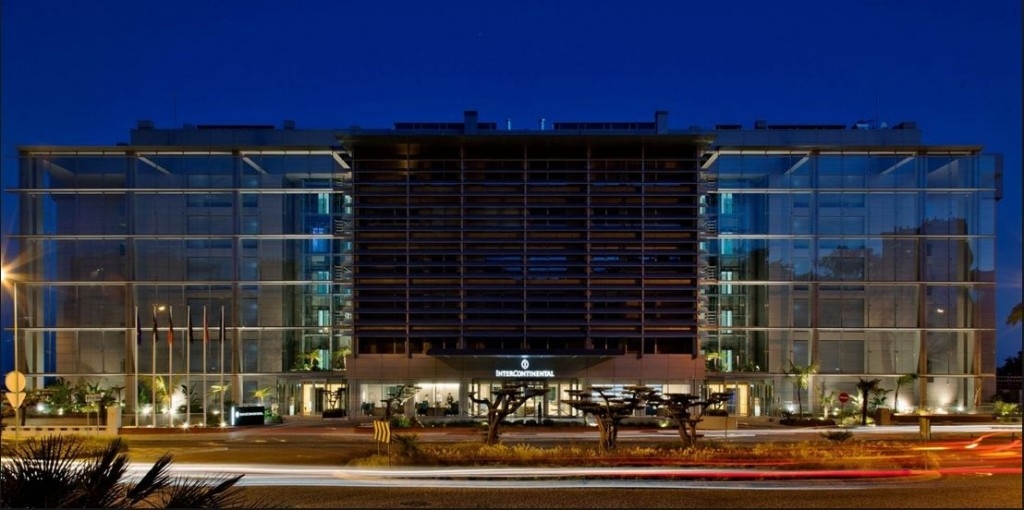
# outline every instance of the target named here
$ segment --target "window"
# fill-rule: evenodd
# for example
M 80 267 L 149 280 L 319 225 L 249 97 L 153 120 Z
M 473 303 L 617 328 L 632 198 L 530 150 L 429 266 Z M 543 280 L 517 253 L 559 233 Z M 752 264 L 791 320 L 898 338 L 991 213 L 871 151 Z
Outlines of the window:
M 723 282 L 732 281 L 734 278 L 734 272 L 730 270 L 728 271 L 722 271 L 720 275 L 720 281 Z M 726 283 L 720 283 L 720 293 L 724 295 L 733 293 L 733 285 Z

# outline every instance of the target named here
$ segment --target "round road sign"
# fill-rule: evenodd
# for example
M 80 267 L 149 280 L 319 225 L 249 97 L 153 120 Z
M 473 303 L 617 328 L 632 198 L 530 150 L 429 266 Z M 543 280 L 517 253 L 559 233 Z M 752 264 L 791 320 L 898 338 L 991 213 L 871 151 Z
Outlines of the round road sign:
M 838 399 L 841 403 L 845 404 L 849 400 L 849 396 L 846 392 L 842 392 L 838 395 Z
M 9 391 L 14 392 L 20 392 L 24 390 L 26 386 L 26 379 L 24 374 L 19 371 L 15 370 L 8 373 L 5 378 L 5 383 Z

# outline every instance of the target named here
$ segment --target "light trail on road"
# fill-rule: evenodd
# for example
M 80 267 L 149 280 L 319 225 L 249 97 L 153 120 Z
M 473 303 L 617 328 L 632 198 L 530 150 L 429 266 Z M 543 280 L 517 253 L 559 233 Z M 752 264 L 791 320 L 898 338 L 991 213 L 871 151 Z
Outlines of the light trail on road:
M 856 490 L 882 487 L 913 486 L 918 483 L 953 474 L 1021 474 L 1021 469 L 992 467 L 971 469 L 964 468 L 925 470 L 774 470 L 675 468 L 432 468 L 335 468 L 319 466 L 282 466 L 235 464 L 189 464 L 169 466 L 173 474 L 197 478 L 215 478 L 230 475 L 245 474 L 238 486 L 393 487 L 496 488 L 573 488 L 592 487 L 615 488 L 646 488 L 743 489 Z M 143 465 L 129 466 L 129 477 L 138 479 L 149 468 Z
M 882 469 L 782 469 L 711 467 L 699 466 L 513 467 L 338 467 L 319 465 L 281 465 L 250 463 L 192 463 L 169 466 L 176 476 L 213 479 L 242 474 L 239 486 L 320 487 L 429 487 L 479 489 L 494 488 L 571 488 L 594 487 L 612 488 L 721 489 L 749 489 L 848 490 L 918 485 L 922 482 L 950 476 L 990 476 L 998 474 L 1021 475 L 1021 439 L 1010 431 L 1010 441 L 1005 441 L 1006 431 L 994 431 L 988 426 L 987 432 L 972 440 L 936 441 L 921 444 L 909 451 L 925 451 L 942 456 L 941 467 L 918 469 L 902 468 Z M 129 477 L 139 478 L 149 467 L 133 463 L 129 467 Z

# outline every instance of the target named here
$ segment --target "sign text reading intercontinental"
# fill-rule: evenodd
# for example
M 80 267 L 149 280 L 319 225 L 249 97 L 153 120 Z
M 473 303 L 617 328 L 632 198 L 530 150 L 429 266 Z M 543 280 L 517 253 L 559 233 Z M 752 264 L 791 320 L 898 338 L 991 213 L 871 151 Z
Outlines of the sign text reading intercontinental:
M 495 370 L 495 377 L 512 377 L 516 378 L 523 377 L 555 377 L 553 370 Z

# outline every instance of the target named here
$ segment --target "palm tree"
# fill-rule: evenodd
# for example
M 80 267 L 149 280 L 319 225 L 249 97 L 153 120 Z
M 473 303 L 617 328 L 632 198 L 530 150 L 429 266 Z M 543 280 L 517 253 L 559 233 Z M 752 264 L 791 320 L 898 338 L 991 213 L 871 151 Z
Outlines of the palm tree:
M 894 396 L 894 412 L 898 414 L 899 410 L 898 408 L 899 402 L 898 397 L 901 386 L 912 383 L 918 379 L 918 375 L 915 373 L 909 373 L 901 375 L 897 378 L 896 382 L 896 386 Z
M 271 394 L 272 388 L 268 387 L 264 387 L 253 391 L 253 397 L 259 400 L 260 405 L 264 405 L 265 398 Z
M 351 347 L 345 346 L 334 351 L 332 355 L 332 369 L 337 370 L 347 370 L 347 357 L 352 354 Z
M 791 378 L 796 389 L 798 404 L 798 410 L 799 416 L 803 416 L 802 407 L 802 391 L 808 388 L 811 376 L 817 373 L 819 367 L 815 364 L 803 366 L 796 365 L 790 360 L 790 366 L 785 374 L 787 378 Z
M 867 413 L 868 409 L 869 395 L 877 391 L 881 382 L 880 379 L 867 380 L 860 378 L 857 384 L 857 388 L 860 394 L 861 414 L 861 425 L 867 426 Z
M 216 398 L 222 411 L 223 407 L 227 404 L 226 400 L 226 396 L 230 389 L 230 382 L 223 385 L 210 385 L 209 390 L 211 396 Z M 226 418 L 222 415 L 218 416 L 220 422 L 223 423 Z
M 145 475 L 135 481 L 125 480 L 129 462 L 125 444 L 118 437 L 97 451 L 86 447 L 83 436 L 55 435 L 26 441 L 13 447 L 11 458 L 0 473 L 0 507 L 9 508 L 270 508 L 277 506 L 265 500 L 249 501 L 235 485 L 245 475 L 192 479 L 172 476 L 168 471 L 172 459 L 170 454 L 162 455 Z

